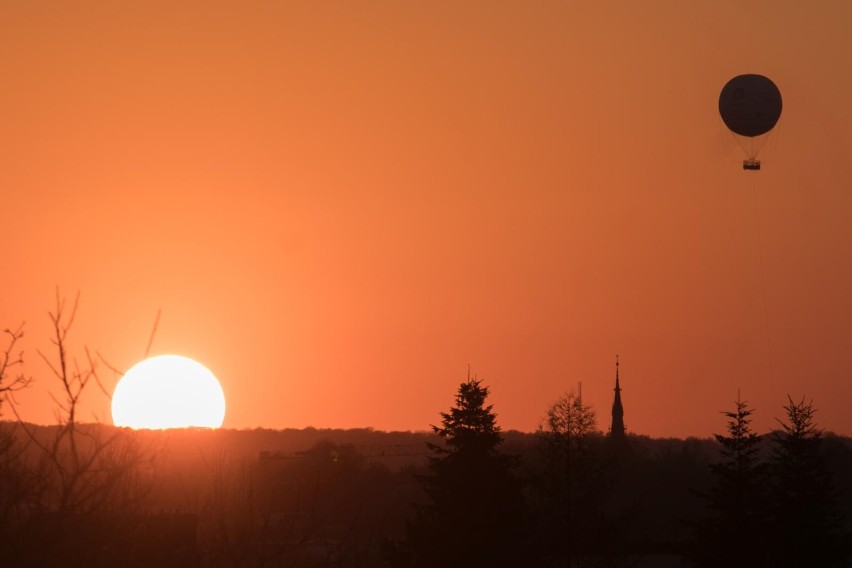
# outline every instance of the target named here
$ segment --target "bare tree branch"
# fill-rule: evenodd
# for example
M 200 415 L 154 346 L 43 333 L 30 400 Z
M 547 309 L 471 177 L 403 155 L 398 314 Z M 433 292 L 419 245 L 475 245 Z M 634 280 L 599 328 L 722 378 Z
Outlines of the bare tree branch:
M 0 354 L 0 411 L 2 411 L 2 402 L 7 401 L 14 402 L 11 398 L 13 393 L 27 387 L 31 383 L 32 379 L 19 370 L 23 367 L 23 351 L 15 352 L 16 344 L 20 341 L 23 336 L 24 322 L 14 329 L 4 329 L 3 331 L 8 337 L 8 343 L 6 347 Z
M 150 352 L 159 323 L 161 314 L 161 309 L 158 309 L 154 324 L 152 329 L 146 349 L 145 354 L 145 358 L 149 357 Z

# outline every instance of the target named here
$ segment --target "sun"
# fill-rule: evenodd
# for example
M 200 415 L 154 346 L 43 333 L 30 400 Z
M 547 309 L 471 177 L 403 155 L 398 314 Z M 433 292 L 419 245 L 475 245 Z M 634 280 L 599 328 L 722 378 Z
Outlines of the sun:
M 176 355 L 160 355 L 143 360 L 128 370 L 118 382 L 112 398 L 112 417 L 115 425 L 139 429 L 159 429 L 193 427 L 217 428 L 221 426 L 225 413 L 225 398 L 221 386 L 213 373 L 204 366 L 190 358 Z

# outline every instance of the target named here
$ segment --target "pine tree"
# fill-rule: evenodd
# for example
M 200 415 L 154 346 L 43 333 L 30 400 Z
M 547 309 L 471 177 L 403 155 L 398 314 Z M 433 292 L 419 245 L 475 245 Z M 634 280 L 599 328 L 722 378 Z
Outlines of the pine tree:
M 445 442 L 445 446 L 432 445 L 433 454 L 429 462 L 429 473 L 420 479 L 430 503 L 418 507 L 415 517 L 408 527 L 408 548 L 411 554 L 411 565 L 421 567 L 485 567 L 522 565 L 523 523 L 523 500 L 520 483 L 513 472 L 517 459 L 498 452 L 502 437 L 491 405 L 485 405 L 489 390 L 479 380 L 469 379 L 459 387 L 455 405 L 449 412 L 441 413 L 442 424 L 432 428 Z
M 776 566 L 818 566 L 826 568 L 846 566 L 848 536 L 843 535 L 844 522 L 838 504 L 838 500 L 825 459 L 821 451 L 822 435 L 814 420 L 815 410 L 812 401 L 795 403 L 788 395 L 788 405 L 784 407 L 787 422 L 778 420 L 782 429 L 774 433 L 771 466 L 773 476 L 772 499 L 772 529 L 775 542 L 772 547 L 778 554 Z
M 767 560 L 766 535 L 765 536 L 767 502 L 766 498 L 767 468 L 760 455 L 762 438 L 751 429 L 752 409 L 738 397 L 734 411 L 722 412 L 728 418 L 727 435 L 719 434 L 714 436 L 720 446 L 721 460 L 709 466 L 715 478 L 715 484 L 706 496 L 714 516 L 701 526 L 702 562 L 706 566 L 751 567 L 765 565 Z

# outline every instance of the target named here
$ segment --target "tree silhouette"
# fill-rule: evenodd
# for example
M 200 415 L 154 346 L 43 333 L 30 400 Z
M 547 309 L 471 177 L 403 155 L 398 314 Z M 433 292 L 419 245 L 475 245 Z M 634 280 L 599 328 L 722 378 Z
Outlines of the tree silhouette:
M 85 362 L 81 364 L 68 352 L 68 335 L 74 322 L 79 302 L 79 292 L 68 312 L 66 302 L 57 289 L 55 310 L 48 313 L 52 325 L 55 360 L 39 350 L 41 357 L 57 380 L 61 394 L 54 398 L 58 408 L 56 414 L 58 425 L 51 440 L 43 440 L 34 435 L 15 412 L 19 422 L 27 434 L 30 441 L 42 454 L 42 467 L 47 470 L 49 493 L 46 507 L 61 514 L 79 515 L 124 510 L 137 504 L 142 499 L 147 488 L 139 481 L 138 470 L 152 459 L 143 451 L 135 437 L 126 431 L 114 430 L 107 432 L 96 424 L 82 424 L 79 415 L 81 401 L 94 383 L 108 397 L 98 377 L 97 365 L 89 349 L 84 349 Z
M 37 501 L 41 486 L 28 469 L 24 457 L 27 447 L 16 438 L 15 425 L 3 422 L 0 426 L 0 557 L 7 557 L 9 547 L 17 537 L 15 530 L 26 517 L 27 512 Z M 7 340 L 5 346 L 0 353 L 0 418 L 3 418 L 3 403 L 9 401 L 15 392 L 27 387 L 32 380 L 22 372 L 23 360 L 23 351 L 17 351 L 17 345 L 23 336 L 23 323 L 18 328 L 2 330 Z
M 429 459 L 429 473 L 419 478 L 430 503 L 417 506 L 415 517 L 407 526 L 409 557 L 397 553 L 394 563 L 422 567 L 485 567 L 522 565 L 524 503 L 520 483 L 513 472 L 517 459 L 498 452 L 502 437 L 491 405 L 485 405 L 489 390 L 478 380 L 470 378 L 459 386 L 455 407 L 442 414 L 442 425 L 431 427 L 444 441 L 444 446 L 429 444 L 434 454 Z
M 5 348 L 0 353 L 0 416 L 2 416 L 2 405 L 17 391 L 27 387 L 32 379 L 19 370 L 23 365 L 23 351 L 16 352 L 16 345 L 23 337 L 23 323 L 17 329 L 4 329 L 3 333 L 7 336 L 8 340 Z
M 728 418 L 726 435 L 717 433 L 714 437 L 720 446 L 721 459 L 709 467 L 714 476 L 714 485 L 705 496 L 713 516 L 699 526 L 701 544 L 700 555 L 702 566 L 750 567 L 767 565 L 766 507 L 767 468 L 760 455 L 762 438 L 751 429 L 751 417 L 754 411 L 738 396 L 734 410 L 722 413 Z
M 599 556 L 603 552 L 618 554 L 614 544 L 620 540 L 614 524 L 607 521 L 605 510 L 610 493 L 611 477 L 604 460 L 604 441 L 598 428 L 595 412 L 577 393 L 569 392 L 558 399 L 549 407 L 544 421 L 538 431 L 538 461 L 533 469 L 533 502 L 537 520 L 536 531 L 537 550 L 541 552 L 540 565 L 571 566 L 581 557 Z
M 69 308 L 57 289 L 55 309 L 48 314 L 52 323 L 54 356 L 50 357 L 38 351 L 59 385 L 60 395 L 55 397 L 57 424 L 47 436 L 37 434 L 37 429 L 22 420 L 14 404 L 10 405 L 37 460 L 28 466 L 30 478 L 39 486 L 38 502 L 30 508 L 25 531 L 14 544 L 19 555 L 26 556 L 36 565 L 52 565 L 62 559 L 70 563 L 85 563 L 98 553 L 88 542 L 100 529 L 96 527 L 111 515 L 126 514 L 141 503 L 150 487 L 150 481 L 142 471 L 150 469 L 152 457 L 141 445 L 137 437 L 126 431 L 81 423 L 79 413 L 84 394 L 95 384 L 106 394 L 97 376 L 97 366 L 89 350 L 85 349 L 85 360 L 82 364 L 68 351 L 68 336 L 74 321 L 79 301 L 79 293 Z
M 823 567 L 846 566 L 848 551 L 848 535 L 844 535 L 844 522 L 838 506 L 838 498 L 821 448 L 822 444 L 822 432 L 817 428 L 814 416 L 816 411 L 811 400 L 806 402 L 804 398 L 796 404 L 788 394 L 788 403 L 785 407 L 786 421 L 779 420 L 782 429 L 772 434 L 773 447 L 770 462 L 774 482 L 772 486 L 772 528 L 775 539 L 772 548 L 777 554 L 775 566 L 818 566 Z

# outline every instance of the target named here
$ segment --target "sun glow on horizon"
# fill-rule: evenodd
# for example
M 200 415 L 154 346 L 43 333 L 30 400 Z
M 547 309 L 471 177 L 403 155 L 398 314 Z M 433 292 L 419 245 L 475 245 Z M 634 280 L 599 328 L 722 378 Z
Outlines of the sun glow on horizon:
M 211 371 L 192 359 L 177 355 L 162 355 L 145 359 L 129 369 L 119 381 L 112 398 L 112 417 L 115 426 L 139 429 L 159 429 L 193 427 L 219 428 L 223 423 L 225 412 L 225 396 L 220 384 Z

